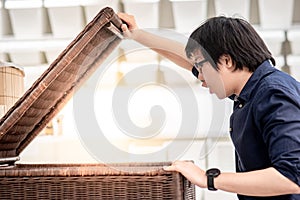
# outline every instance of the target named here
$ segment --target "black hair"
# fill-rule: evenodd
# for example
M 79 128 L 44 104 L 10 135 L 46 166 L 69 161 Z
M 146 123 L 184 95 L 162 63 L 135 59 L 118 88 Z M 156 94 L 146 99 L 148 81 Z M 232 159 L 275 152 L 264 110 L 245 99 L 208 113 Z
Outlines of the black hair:
M 192 33 L 189 38 L 185 49 L 187 57 L 190 58 L 192 53 L 197 49 L 200 49 L 205 58 L 209 60 L 215 69 L 218 70 L 216 63 L 218 63 L 221 56 L 225 54 L 230 55 L 235 65 L 235 70 L 240 69 L 244 66 L 248 68 L 250 72 L 254 72 L 259 65 L 264 61 L 269 59 L 275 67 L 275 61 L 263 40 L 251 25 L 246 20 L 221 16 L 219 17 L 214 17 L 209 19 Z

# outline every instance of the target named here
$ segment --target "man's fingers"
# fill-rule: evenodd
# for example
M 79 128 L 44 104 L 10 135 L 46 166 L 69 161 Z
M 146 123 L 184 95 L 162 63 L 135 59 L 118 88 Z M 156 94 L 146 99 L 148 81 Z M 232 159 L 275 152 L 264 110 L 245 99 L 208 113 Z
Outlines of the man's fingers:
M 182 164 L 181 163 L 181 161 L 176 161 L 171 164 L 173 165 L 168 166 L 164 166 L 163 169 L 167 171 L 178 171 L 178 165 Z
M 129 31 L 127 25 L 126 24 L 122 24 L 121 27 L 122 31 L 125 32 Z
M 163 169 L 166 171 L 176 171 L 176 167 L 173 165 L 169 166 L 163 166 Z

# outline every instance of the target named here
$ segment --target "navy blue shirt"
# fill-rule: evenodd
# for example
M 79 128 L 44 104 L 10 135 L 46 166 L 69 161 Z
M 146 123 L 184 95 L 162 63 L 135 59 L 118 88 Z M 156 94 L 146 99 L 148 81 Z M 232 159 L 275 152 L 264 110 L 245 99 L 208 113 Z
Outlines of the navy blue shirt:
M 252 75 L 242 90 L 239 97 L 234 96 L 234 108 L 230 120 L 230 134 L 235 147 L 236 159 L 236 168 L 237 172 L 245 172 L 273 167 L 296 184 L 300 185 L 300 91 L 300 83 L 285 73 L 278 70 L 271 65 L 269 61 L 264 61 Z M 300 200 L 300 195 L 291 195 L 263 198 L 238 195 L 240 200 L 254 200 L 258 199 L 283 200 Z

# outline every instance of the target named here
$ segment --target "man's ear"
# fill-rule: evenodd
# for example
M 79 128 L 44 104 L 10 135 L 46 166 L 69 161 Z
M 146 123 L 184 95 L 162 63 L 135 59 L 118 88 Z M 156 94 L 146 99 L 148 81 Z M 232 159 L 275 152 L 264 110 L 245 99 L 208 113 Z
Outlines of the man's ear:
M 233 67 L 233 62 L 231 56 L 228 54 L 224 54 L 220 57 L 219 61 L 220 59 L 221 64 L 225 65 L 228 69 L 229 68 Z

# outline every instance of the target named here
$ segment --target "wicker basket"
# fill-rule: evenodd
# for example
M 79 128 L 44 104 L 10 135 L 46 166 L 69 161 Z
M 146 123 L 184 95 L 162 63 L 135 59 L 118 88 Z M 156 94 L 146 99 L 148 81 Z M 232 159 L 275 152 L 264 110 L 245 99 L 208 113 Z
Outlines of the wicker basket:
M 16 66 L 11 63 L 4 63 L 0 61 L 0 118 L 6 113 L 23 94 L 24 92 L 24 72 L 22 68 Z
M 0 163 L 2 158 L 4 159 L 17 157 L 20 153 L 63 107 L 87 78 L 89 78 L 92 74 L 105 60 L 108 56 L 117 46 L 121 42 L 120 33 L 118 31 L 122 23 L 111 8 L 104 8 L 99 13 L 72 42 L 68 46 L 49 67 L 35 82 L 4 116 L 0 120 Z
M 130 164 L 114 164 L 107 166 L 103 164 L 75 165 L 18 165 L 11 169 L 4 169 L 0 170 L 0 193 L 1 199 L 111 199 L 120 199 L 124 200 L 129 199 L 135 200 L 140 199 L 147 199 L 151 200 L 160 199 L 173 199 L 177 200 L 182 199 L 194 199 L 194 187 L 178 173 L 173 173 L 162 170 L 162 165 L 167 165 L 170 163 L 132 163 Z
M 62 108 L 82 84 L 103 62 L 121 41 L 120 27 L 122 23 L 111 8 L 104 8 L 69 45 L 40 77 L 0 120 L 0 199 L 7 199 L 131 199 L 194 199 L 194 185 L 190 184 L 182 175 L 176 172 L 165 172 L 161 167 L 171 163 L 133 163 L 113 164 L 109 166 L 102 164 L 78 164 L 74 165 L 58 164 L 29 165 L 23 164 L 15 164 L 21 152 Z

